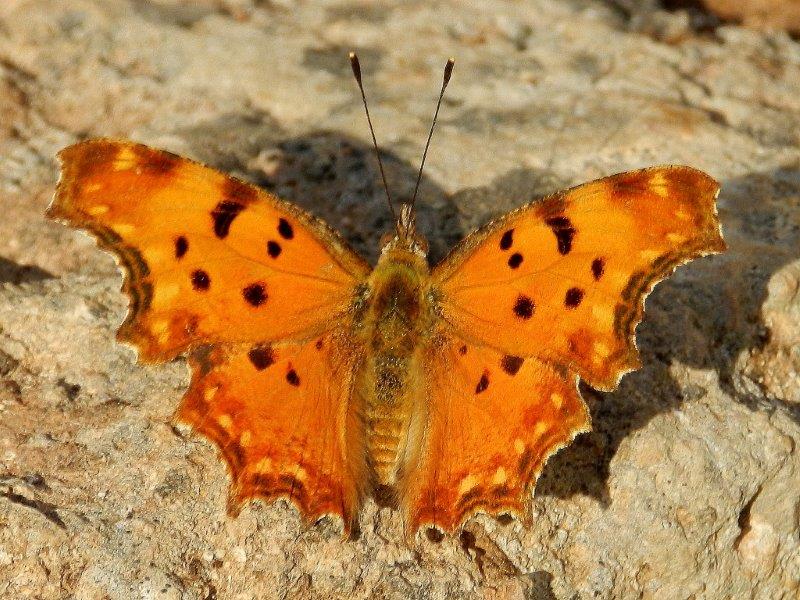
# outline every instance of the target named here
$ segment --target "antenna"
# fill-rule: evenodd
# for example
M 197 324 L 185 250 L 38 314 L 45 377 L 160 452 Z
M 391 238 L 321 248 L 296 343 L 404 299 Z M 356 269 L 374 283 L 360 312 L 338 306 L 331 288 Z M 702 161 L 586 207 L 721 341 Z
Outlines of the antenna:
M 358 84 L 360 91 L 375 151 L 390 211 L 395 222 L 397 217 L 389 191 L 381 158 L 369 112 L 366 98 L 362 82 L 361 70 L 359 60 L 355 52 L 349 52 L 349 58 L 354 76 Z
M 424 150 L 412 198 L 410 205 L 413 208 L 419 187 L 424 166 L 427 154 L 437 119 L 445 90 L 450 80 L 454 64 L 454 58 L 449 58 L 444 68 L 443 81 L 438 100 L 435 112 L 429 133 Z

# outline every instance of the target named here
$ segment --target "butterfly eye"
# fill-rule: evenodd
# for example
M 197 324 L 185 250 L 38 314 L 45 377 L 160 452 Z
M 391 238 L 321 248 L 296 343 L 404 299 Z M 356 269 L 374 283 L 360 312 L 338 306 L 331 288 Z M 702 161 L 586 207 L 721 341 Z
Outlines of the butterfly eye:
M 393 232 L 386 232 L 381 236 L 379 244 L 382 249 L 386 246 L 394 239 L 395 235 Z
M 427 254 L 429 250 L 429 244 L 427 241 L 427 239 L 419 235 L 414 235 L 414 241 L 417 246 L 423 253 Z

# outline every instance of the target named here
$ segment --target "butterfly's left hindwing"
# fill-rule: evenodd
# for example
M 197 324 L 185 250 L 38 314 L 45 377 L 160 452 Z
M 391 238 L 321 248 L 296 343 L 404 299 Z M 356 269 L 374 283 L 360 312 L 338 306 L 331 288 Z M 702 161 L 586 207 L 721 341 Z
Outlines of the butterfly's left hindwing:
M 189 426 L 215 443 L 221 450 L 231 471 L 230 509 L 234 512 L 248 499 L 257 498 L 269 500 L 284 496 L 298 506 L 305 521 L 310 522 L 328 513 L 343 518 L 345 531 L 349 531 L 357 515 L 366 480 L 366 458 L 363 453 L 363 426 L 350 402 L 354 366 L 360 357 L 358 348 L 344 331 L 335 331 L 307 342 L 205 348 L 195 352 L 189 360 L 194 372 L 190 386 L 176 416 L 177 421 Z

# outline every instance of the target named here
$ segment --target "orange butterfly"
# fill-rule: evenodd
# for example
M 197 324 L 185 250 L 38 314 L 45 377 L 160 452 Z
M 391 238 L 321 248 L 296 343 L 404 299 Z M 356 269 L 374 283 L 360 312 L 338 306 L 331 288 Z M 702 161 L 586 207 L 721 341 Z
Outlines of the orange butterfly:
M 658 281 L 692 258 L 725 250 L 715 207 L 718 184 L 706 174 L 685 166 L 665 166 L 619 174 L 563 191 L 507 213 L 466 238 L 436 267 L 429 269 L 425 242 L 415 230 L 413 204 L 403 204 L 393 237 L 383 247 L 377 265 L 371 269 L 327 224 L 258 188 L 176 155 L 125 141 L 91 140 L 67 148 L 59 154 L 63 172 L 48 215 L 89 231 L 122 263 L 131 307 L 117 337 L 137 347 L 144 362 L 164 362 L 186 353 L 194 375 L 175 417 L 217 444 L 233 476 L 229 504 L 234 514 L 248 498 L 290 498 L 309 522 L 325 514 L 339 515 L 350 532 L 367 495 L 388 499 L 402 512 L 409 536 L 425 525 L 452 532 L 474 513 L 529 515 L 531 490 L 548 457 L 590 427 L 590 417 L 577 389 L 579 377 L 600 390 L 613 390 L 623 374 L 640 366 L 633 331 L 642 318 L 644 298 Z M 350 57 L 363 96 L 357 58 Z M 452 61 L 447 66 L 439 104 L 452 69 Z

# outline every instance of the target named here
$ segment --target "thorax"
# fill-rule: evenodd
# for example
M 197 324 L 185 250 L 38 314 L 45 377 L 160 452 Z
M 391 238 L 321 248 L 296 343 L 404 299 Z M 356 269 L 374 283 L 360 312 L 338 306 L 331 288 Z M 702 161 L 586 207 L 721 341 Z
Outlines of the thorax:
M 404 249 L 388 249 L 383 255 L 370 276 L 368 284 L 370 292 L 366 309 L 364 334 L 368 336 L 368 343 L 371 353 L 401 357 L 411 355 L 429 328 L 432 317 L 429 268 L 424 257 Z

